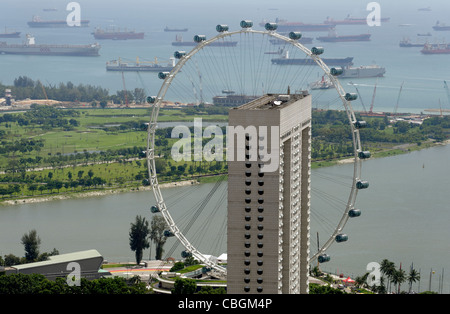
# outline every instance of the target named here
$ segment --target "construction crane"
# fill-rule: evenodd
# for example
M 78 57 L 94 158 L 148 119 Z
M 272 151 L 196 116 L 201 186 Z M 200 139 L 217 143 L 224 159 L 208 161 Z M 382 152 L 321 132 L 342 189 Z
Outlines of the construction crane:
M 400 87 L 399 93 L 398 96 L 396 105 L 394 111 L 394 115 L 398 114 L 397 113 L 398 108 L 399 104 L 399 102 L 403 86 L 404 82 L 403 82 Z
M 444 88 L 446 89 L 448 101 L 449 103 L 449 107 L 450 105 L 450 91 L 446 81 L 444 81 Z
M 373 110 L 375 99 L 376 94 L 377 86 L 378 81 L 377 81 L 374 88 L 374 91 L 372 99 L 371 106 L 370 104 L 369 114 L 372 114 L 373 112 Z
M 359 91 L 359 90 L 353 82 L 350 82 L 351 85 L 355 87 L 356 90 L 361 103 L 363 108 L 364 112 L 367 113 L 367 111 L 365 107 L 364 103 L 362 99 L 362 97 Z
M 126 107 L 129 107 L 128 98 L 127 91 L 126 87 L 124 74 L 122 70 L 122 78 L 124 89 L 124 95 L 125 99 Z
M 42 89 L 44 95 L 46 99 L 46 103 L 47 105 L 49 104 L 48 97 L 44 86 L 38 79 L 38 82 L 40 85 Z

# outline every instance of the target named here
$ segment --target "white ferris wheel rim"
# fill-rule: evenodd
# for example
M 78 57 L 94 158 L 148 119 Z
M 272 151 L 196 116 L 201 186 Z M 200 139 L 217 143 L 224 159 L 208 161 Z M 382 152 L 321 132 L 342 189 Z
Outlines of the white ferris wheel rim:
M 345 99 L 345 92 L 342 86 L 336 77 L 331 74 L 330 69 L 318 56 L 313 54 L 310 50 L 297 41 L 273 31 L 266 31 L 254 30 L 250 28 L 243 28 L 236 31 L 229 31 L 221 32 L 210 39 L 202 41 L 189 52 L 179 59 L 176 65 L 164 80 L 153 105 L 150 123 L 148 128 L 147 149 L 147 159 L 149 175 L 149 180 L 156 200 L 156 204 L 168 225 L 171 231 L 175 236 L 183 245 L 185 249 L 201 262 L 222 274 L 226 274 L 226 268 L 211 260 L 195 248 L 184 235 L 180 230 L 173 219 L 168 209 L 161 192 L 157 177 L 155 165 L 155 133 L 157 125 L 157 120 L 161 104 L 174 78 L 188 60 L 203 48 L 220 39 L 238 34 L 249 33 L 267 35 L 284 41 L 291 44 L 302 51 L 308 56 L 313 59 L 329 78 L 337 92 L 344 106 L 351 128 L 354 154 L 353 161 L 354 165 L 353 170 L 353 182 L 345 210 L 334 231 L 324 245 L 320 247 L 317 253 L 310 257 L 310 262 L 326 251 L 331 245 L 335 241 L 335 237 L 342 232 L 348 220 L 350 210 L 354 208 L 357 194 L 356 182 L 360 179 L 361 169 L 361 162 L 358 157 L 358 153 L 362 151 L 359 133 L 359 131 L 354 125 L 357 121 L 350 101 Z

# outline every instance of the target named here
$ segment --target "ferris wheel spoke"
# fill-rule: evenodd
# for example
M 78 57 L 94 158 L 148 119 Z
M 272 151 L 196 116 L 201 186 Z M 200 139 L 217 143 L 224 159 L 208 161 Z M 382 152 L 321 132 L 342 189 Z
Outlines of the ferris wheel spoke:
M 217 25 L 218 34 L 210 39 L 200 36 L 193 37 L 197 44 L 190 52 L 178 51 L 174 54 L 179 59 L 171 72 L 161 74 L 162 84 L 157 96 L 155 96 L 148 130 L 147 155 L 149 178 L 159 211 L 167 222 L 172 233 L 191 255 L 224 275 L 227 269 L 217 264 L 197 249 L 197 240 L 208 228 L 218 213 L 220 207 L 210 203 L 212 196 L 217 190 L 218 184 L 212 187 L 210 193 L 205 193 L 203 199 L 195 203 L 192 210 L 174 220 L 171 213 L 177 202 L 183 202 L 182 194 L 166 203 L 160 190 L 155 164 L 155 134 L 160 110 L 164 102 L 210 106 L 215 104 L 215 99 L 236 99 L 235 106 L 240 105 L 237 101 L 243 99 L 247 101 L 269 93 L 284 94 L 291 90 L 296 91 L 305 90 L 317 70 L 332 83 L 337 95 L 327 101 L 345 112 L 349 123 L 348 134 L 345 143 L 351 143 L 353 148 L 353 166 L 346 175 L 319 173 L 315 174 L 315 178 L 339 185 L 340 189 L 334 189 L 321 192 L 313 187 L 310 192 L 323 204 L 316 210 L 315 206 L 311 216 L 324 223 L 327 234 L 327 240 L 310 259 L 319 259 L 334 242 L 346 242 L 347 237 L 342 232 L 349 218 L 356 217 L 361 213 L 356 211 L 355 205 L 358 189 L 366 187 L 361 181 L 361 145 L 359 135 L 359 125 L 350 103 L 355 99 L 353 95 L 345 92 L 338 79 L 339 69 L 329 67 L 320 57 L 324 50 L 319 47 L 309 49 L 299 43 L 300 34 L 293 32 L 287 36 L 276 33 L 276 27 L 261 31 L 252 29 L 249 25 L 241 22 L 241 30 L 229 31 L 227 25 Z M 304 65 L 278 65 L 272 60 L 283 55 L 272 54 L 275 49 L 294 59 L 299 59 Z M 321 91 L 311 96 L 314 102 L 325 95 L 329 98 L 329 93 Z M 225 234 L 218 234 L 214 240 L 207 239 L 216 244 L 223 240 Z M 329 218 L 329 213 L 321 210 L 324 205 L 333 210 L 333 219 Z M 204 225 L 194 228 L 194 222 L 204 217 Z M 223 221 L 215 232 L 224 233 L 225 225 Z M 218 202 L 225 202 L 222 194 Z M 337 195 L 333 195 L 332 191 L 339 191 Z M 207 208 L 212 211 L 206 213 Z M 195 231 L 192 236 L 190 230 Z

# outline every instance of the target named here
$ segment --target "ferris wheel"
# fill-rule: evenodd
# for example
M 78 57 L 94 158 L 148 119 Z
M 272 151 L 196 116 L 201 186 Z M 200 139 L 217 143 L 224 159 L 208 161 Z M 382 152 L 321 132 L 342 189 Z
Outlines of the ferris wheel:
M 327 77 L 331 85 L 331 90 L 311 91 L 313 101 L 329 108 L 334 105 L 338 111 L 345 112 L 348 134 L 343 135 L 341 142 L 347 141 L 350 148 L 347 152 L 350 162 L 346 164 L 347 174 L 319 174 L 316 182 L 321 180 L 336 181 L 337 187 L 320 191 L 321 182 L 316 188 L 312 183 L 312 191 L 317 191 L 319 208 L 315 214 L 314 197 L 311 204 L 312 217 L 317 217 L 318 222 L 327 220 L 328 228 L 325 232 L 325 242 L 317 247 L 317 252 L 310 255 L 310 261 L 317 260 L 320 264 L 329 261 L 330 257 L 326 252 L 332 244 L 345 242 L 349 239 L 343 230 L 349 219 L 359 217 L 361 212 L 356 206 L 357 191 L 368 187 L 368 182 L 361 179 L 361 169 L 362 161 L 370 157 L 370 152 L 362 150 L 359 130 L 366 126 L 366 121 L 358 120 L 353 110 L 351 102 L 357 99 L 357 94 L 346 92 L 337 78 L 343 71 L 342 66 L 329 67 L 337 59 L 330 59 L 330 64 L 320 57 L 325 52 L 322 47 L 307 48 L 302 42 L 302 34 L 298 32 L 283 34 L 277 33 L 277 23 L 265 23 L 262 30 L 253 29 L 253 22 L 243 19 L 238 30 L 231 31 L 227 25 L 216 25 L 217 34 L 208 39 L 205 35 L 196 35 L 193 42 L 185 43 L 194 47 L 188 52 L 179 50 L 174 53 L 177 63 L 170 72 L 161 72 L 157 75 L 163 82 L 157 95 L 148 97 L 148 102 L 153 104 L 148 128 L 147 149 L 147 158 L 150 182 L 156 201 L 151 208 L 152 213 L 161 213 L 170 229 L 166 231 L 166 236 L 175 237 L 184 247 L 183 256 L 191 256 L 222 274 L 226 274 L 226 268 L 220 265 L 207 254 L 199 250 L 173 216 L 171 207 L 165 199 L 158 178 L 156 162 L 159 157 L 158 136 L 157 131 L 161 109 L 167 106 L 214 108 L 215 104 L 235 106 L 259 97 L 266 93 L 285 94 L 287 90 L 300 91 L 310 88 L 311 79 Z M 337 207 L 333 215 L 327 211 L 327 207 Z M 199 112 L 200 117 L 205 117 L 204 112 Z

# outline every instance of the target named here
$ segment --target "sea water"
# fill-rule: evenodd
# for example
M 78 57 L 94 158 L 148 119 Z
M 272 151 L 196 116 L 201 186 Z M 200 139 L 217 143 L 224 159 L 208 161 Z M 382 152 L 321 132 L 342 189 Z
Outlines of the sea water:
M 254 29 L 263 29 L 258 24 L 263 20 L 273 21 L 277 18 L 308 23 L 321 23 L 329 16 L 337 20 L 350 16 L 363 18 L 369 15 L 367 8 L 368 1 L 353 0 L 312 2 L 292 1 L 238 1 L 232 0 L 223 2 L 209 1 L 126 1 L 78 1 L 81 9 L 81 18 L 91 20 L 88 28 L 29 28 L 26 23 L 36 14 L 44 20 L 65 19 L 69 13 L 63 1 L 41 1 L 21 0 L 3 5 L 0 15 L 0 25 L 22 32 L 22 39 L 5 39 L 9 43 L 20 43 L 27 32 L 34 35 L 37 43 L 70 44 L 86 44 L 95 42 L 92 33 L 96 27 L 107 28 L 113 27 L 145 32 L 145 40 L 110 41 L 106 40 L 99 41 L 102 46 L 99 57 L 10 56 L 0 55 L 0 82 L 11 85 L 16 77 L 25 76 L 41 81 L 45 85 L 56 85 L 62 82 L 97 85 L 109 89 L 111 94 L 124 89 L 142 88 L 150 95 L 156 95 L 161 85 L 156 73 L 125 73 L 125 83 L 120 73 L 107 72 L 105 66 L 107 61 L 120 58 L 132 61 L 138 57 L 142 60 L 152 61 L 156 57 L 161 60 L 168 60 L 177 48 L 171 45 L 177 33 L 162 31 L 166 26 L 174 28 L 189 28 L 188 32 L 182 34 L 184 40 L 191 40 L 197 34 L 205 34 L 209 39 L 216 34 L 215 28 L 216 24 L 228 24 L 231 30 L 237 30 L 241 19 L 254 20 Z M 370 42 L 331 43 L 320 43 L 316 40 L 313 44 L 325 47 L 324 57 L 354 57 L 354 66 L 377 64 L 386 68 L 385 77 L 352 80 L 342 78 L 341 83 L 348 92 L 355 92 L 354 82 L 361 94 L 361 100 L 353 103 L 355 110 L 368 110 L 373 103 L 373 111 L 393 112 L 398 105 L 398 112 L 422 112 L 426 109 L 450 109 L 449 99 L 444 88 L 444 80 L 450 80 L 448 64 L 450 55 L 429 56 L 420 54 L 420 48 L 399 48 L 399 41 L 408 36 L 412 41 L 427 40 L 433 43 L 450 40 L 450 32 L 436 32 L 431 28 L 438 21 L 449 23 L 447 13 L 450 8 L 450 2 L 436 0 L 425 3 L 433 9 L 429 12 L 418 11 L 423 5 L 423 1 L 379 1 L 382 17 L 389 17 L 390 21 L 371 27 L 367 25 L 352 26 L 340 25 L 336 28 L 338 35 L 370 33 L 372 37 Z M 319 37 L 327 34 L 304 32 L 305 37 Z M 57 7 L 57 12 L 43 12 L 42 8 Z M 418 38 L 416 34 L 429 32 L 434 36 Z M 327 102 L 325 98 L 315 106 L 326 107 Z

